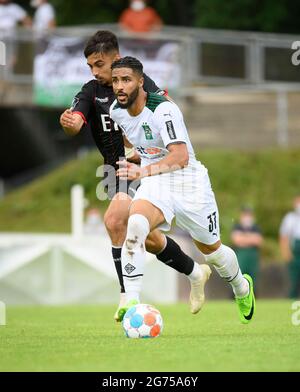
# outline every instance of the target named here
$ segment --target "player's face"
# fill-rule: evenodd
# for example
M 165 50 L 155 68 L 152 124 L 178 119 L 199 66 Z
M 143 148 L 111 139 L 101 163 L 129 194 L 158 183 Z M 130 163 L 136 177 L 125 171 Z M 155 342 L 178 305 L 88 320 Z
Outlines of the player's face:
M 143 78 L 130 68 L 116 68 L 112 70 L 112 85 L 113 89 L 118 101 L 119 105 L 123 108 L 129 108 L 136 100 L 138 96 L 140 90 L 143 85 Z
M 120 58 L 119 54 L 114 52 L 110 53 L 94 53 L 87 57 L 87 63 L 90 68 L 93 75 L 100 83 L 102 85 L 111 85 L 112 82 L 111 77 L 112 79 L 111 65 L 114 61 Z

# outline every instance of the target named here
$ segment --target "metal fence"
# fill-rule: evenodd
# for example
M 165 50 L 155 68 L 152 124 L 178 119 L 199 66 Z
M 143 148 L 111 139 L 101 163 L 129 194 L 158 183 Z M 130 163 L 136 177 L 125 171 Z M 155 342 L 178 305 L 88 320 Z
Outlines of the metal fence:
M 58 28 L 50 34 L 54 36 L 70 38 L 88 37 L 99 29 L 107 29 L 115 32 L 120 39 L 135 40 L 171 42 L 179 42 L 179 55 L 172 60 L 179 64 L 180 78 L 179 87 L 169 91 L 180 104 L 190 130 L 193 143 L 202 146 L 258 147 L 275 146 L 287 147 L 300 145 L 300 118 L 298 112 L 300 101 L 300 43 L 297 36 L 259 33 L 172 27 L 166 27 L 160 32 L 145 36 L 133 36 L 121 31 L 117 25 L 99 25 L 62 28 Z M 6 47 L 6 66 L 0 66 L 1 79 L 0 86 L 0 102 L 14 104 L 29 104 L 33 102 L 33 63 L 37 43 L 43 37 L 34 35 L 32 31 L 19 29 L 10 37 L 0 36 Z
M 177 27 L 165 27 L 161 32 L 148 35 L 130 35 L 120 30 L 117 24 L 71 27 L 59 27 L 50 34 L 67 37 L 88 37 L 99 29 L 108 29 L 114 31 L 119 37 L 135 39 L 171 41 L 175 40 L 182 43 L 180 61 L 184 71 L 183 76 L 184 85 L 190 86 L 194 84 L 203 82 L 217 84 L 222 83 L 240 83 L 261 84 L 277 82 L 291 83 L 300 85 L 300 68 L 292 63 L 293 54 L 297 61 L 297 50 L 300 46 L 299 37 L 291 35 L 245 32 Z M 32 83 L 32 68 L 35 43 L 42 37 L 29 30 L 19 28 L 10 37 L 0 30 L 0 40 L 6 44 L 7 60 L 15 53 L 14 66 L 2 68 L 2 77 L 18 83 Z
M 222 87 L 198 88 L 185 88 L 176 99 L 183 110 L 193 145 L 197 148 L 206 147 L 216 147 L 254 149 L 278 147 L 284 148 L 300 146 L 300 91 L 295 87 L 278 84 L 271 85 Z

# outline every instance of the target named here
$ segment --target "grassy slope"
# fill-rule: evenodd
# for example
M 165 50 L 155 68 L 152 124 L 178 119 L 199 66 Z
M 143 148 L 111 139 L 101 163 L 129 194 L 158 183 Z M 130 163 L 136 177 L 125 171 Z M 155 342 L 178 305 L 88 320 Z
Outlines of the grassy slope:
M 0 351 L 0 371 L 177 371 L 300 371 L 300 343 L 299 326 L 293 326 L 291 322 L 292 311 L 290 301 L 258 301 L 256 317 L 252 323 L 246 326 L 239 323 L 236 306 L 230 302 L 208 302 L 200 314 L 195 316 L 191 315 L 186 304 L 180 304 L 172 306 L 159 306 L 164 319 L 164 330 L 162 336 L 153 340 L 132 340 L 123 336 L 120 326 L 113 323 L 112 318 L 114 308 L 110 306 L 44 307 L 8 308 L 7 327 L 0 327 L 1 340 Z
M 228 241 L 230 229 L 237 216 L 240 205 L 246 203 L 252 204 L 257 212 L 258 219 L 268 240 L 264 251 L 266 256 L 278 257 L 276 244 L 279 224 L 283 215 L 290 207 L 292 197 L 300 188 L 300 150 L 285 151 L 281 150 L 275 150 L 255 152 L 240 152 L 208 150 L 198 154 L 198 158 L 207 166 L 217 198 L 221 216 L 221 223 L 224 241 Z M 84 185 L 87 197 L 91 206 L 98 206 L 104 211 L 107 206 L 107 202 L 99 202 L 96 197 L 96 187 L 100 180 L 96 176 L 96 169 L 101 162 L 98 152 L 94 152 L 83 159 L 70 162 L 52 173 L 24 188 L 10 194 L 0 201 L 0 231 L 34 231 L 65 232 L 70 231 L 70 217 L 69 196 L 71 184 L 80 183 Z

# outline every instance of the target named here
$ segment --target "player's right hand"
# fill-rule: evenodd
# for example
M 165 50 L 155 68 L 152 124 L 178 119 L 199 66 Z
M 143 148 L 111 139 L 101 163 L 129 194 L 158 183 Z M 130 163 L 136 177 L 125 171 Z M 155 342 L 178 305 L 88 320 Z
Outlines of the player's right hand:
M 63 112 L 60 118 L 60 124 L 65 128 L 71 128 L 71 129 L 75 127 L 75 119 L 73 114 L 71 110 L 69 109 L 68 109 Z

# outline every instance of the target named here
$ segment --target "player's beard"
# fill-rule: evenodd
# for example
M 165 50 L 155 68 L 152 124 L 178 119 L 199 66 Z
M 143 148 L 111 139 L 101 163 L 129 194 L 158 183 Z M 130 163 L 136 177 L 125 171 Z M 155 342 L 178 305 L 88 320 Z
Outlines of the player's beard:
M 139 93 L 139 87 L 137 87 L 129 96 L 128 94 L 128 98 L 126 103 L 120 103 L 119 99 L 118 102 L 119 106 L 123 109 L 127 109 L 133 105 L 133 104 L 136 100 Z

